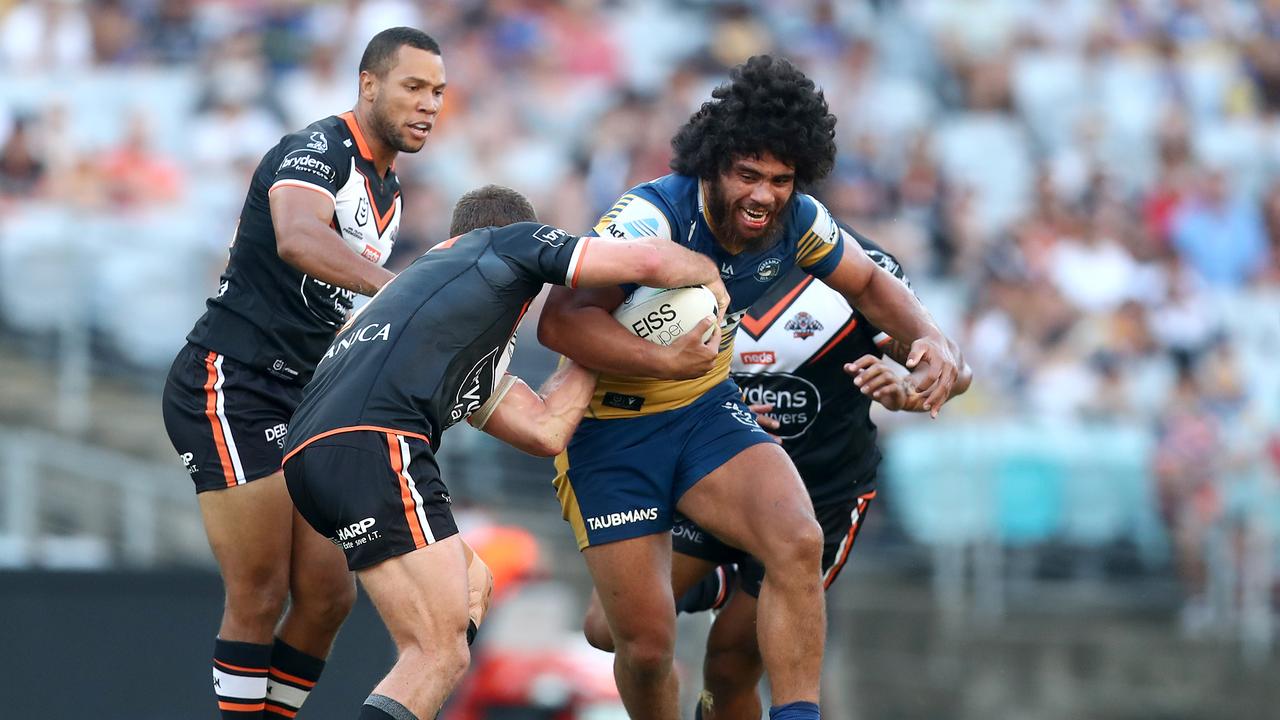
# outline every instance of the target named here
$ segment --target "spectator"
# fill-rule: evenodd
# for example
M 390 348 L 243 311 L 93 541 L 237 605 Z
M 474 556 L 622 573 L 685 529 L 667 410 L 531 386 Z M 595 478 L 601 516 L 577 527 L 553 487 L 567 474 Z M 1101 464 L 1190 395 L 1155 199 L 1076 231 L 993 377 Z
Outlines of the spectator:
M 29 197 L 36 194 L 45 175 L 46 168 L 45 163 L 36 153 L 28 119 L 17 118 L 6 142 L 0 148 L 0 197 Z
M 81 4 L 75 0 L 24 0 L 5 15 L 0 16 L 0 67 L 9 72 L 16 72 L 78 69 L 89 65 L 93 58 L 93 30 Z
M 101 158 L 101 171 L 109 200 L 116 206 L 127 210 L 159 205 L 170 205 L 179 199 L 182 192 L 182 180 L 178 167 L 169 160 L 158 155 L 150 148 L 149 131 L 146 116 L 139 111 L 129 118 L 123 141 L 117 146 L 107 151 Z
M 1190 266 L 1212 285 L 1228 289 L 1241 287 L 1260 272 L 1267 258 L 1267 249 L 1262 216 L 1256 203 L 1248 198 L 1232 194 L 1228 178 L 1222 169 L 1212 169 L 1203 175 L 1196 193 L 1173 218 L 1172 233 L 1174 245 Z

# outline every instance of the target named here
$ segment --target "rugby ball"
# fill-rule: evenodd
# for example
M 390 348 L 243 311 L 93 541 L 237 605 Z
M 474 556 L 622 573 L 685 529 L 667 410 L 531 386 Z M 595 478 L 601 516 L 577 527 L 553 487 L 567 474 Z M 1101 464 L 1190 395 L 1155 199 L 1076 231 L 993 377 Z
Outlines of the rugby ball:
M 625 298 L 623 302 L 613 312 L 614 317 L 628 330 L 639 337 L 661 345 L 668 346 L 708 316 L 716 317 L 718 308 L 714 294 L 704 286 L 697 286 L 667 289 L 652 288 L 641 286 Z M 712 325 L 701 338 L 703 342 L 707 341 L 715 331 Z

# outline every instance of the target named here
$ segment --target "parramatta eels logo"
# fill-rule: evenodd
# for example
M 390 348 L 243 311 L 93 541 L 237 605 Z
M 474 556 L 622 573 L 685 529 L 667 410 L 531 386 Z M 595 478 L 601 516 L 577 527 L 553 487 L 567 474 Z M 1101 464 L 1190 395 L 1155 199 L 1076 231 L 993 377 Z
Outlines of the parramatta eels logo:
M 760 263 L 756 270 L 754 277 L 758 282 L 769 282 L 775 279 L 779 274 L 781 263 L 780 259 L 776 258 L 769 258 Z
M 784 329 L 792 331 L 795 337 L 799 339 L 806 339 L 825 328 L 816 318 L 806 312 L 800 312 L 784 325 Z

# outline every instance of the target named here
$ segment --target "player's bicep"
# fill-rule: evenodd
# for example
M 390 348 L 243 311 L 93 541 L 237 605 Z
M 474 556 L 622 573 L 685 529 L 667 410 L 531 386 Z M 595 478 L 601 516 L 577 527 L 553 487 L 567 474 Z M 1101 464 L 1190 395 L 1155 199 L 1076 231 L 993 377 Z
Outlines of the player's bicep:
M 873 262 L 857 244 L 851 244 L 845 250 L 832 271 L 821 281 L 850 300 L 856 300 L 866 289 L 875 273 L 884 271 Z
M 328 226 L 333 216 L 335 205 L 333 196 L 314 186 L 301 183 L 277 183 L 269 192 L 269 203 L 273 224 L 277 230 L 299 220 L 316 221 Z

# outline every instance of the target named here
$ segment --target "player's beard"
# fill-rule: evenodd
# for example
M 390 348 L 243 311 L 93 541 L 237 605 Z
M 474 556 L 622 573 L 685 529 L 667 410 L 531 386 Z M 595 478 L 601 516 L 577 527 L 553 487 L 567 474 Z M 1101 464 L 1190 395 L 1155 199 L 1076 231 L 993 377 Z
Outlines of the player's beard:
M 397 152 L 412 153 L 418 152 L 422 146 L 413 146 L 408 144 L 401 131 L 401 126 L 388 116 L 380 102 L 376 101 L 372 104 L 370 116 L 373 132 L 388 146 Z
M 781 234 L 784 218 L 794 197 L 794 192 L 780 208 L 770 208 L 770 220 L 760 234 L 754 237 L 747 237 L 740 233 L 734 213 L 735 208 L 733 203 L 725 197 L 720 180 L 716 178 L 707 182 L 708 192 L 707 205 L 717 238 L 722 246 L 729 250 L 737 249 L 738 253 L 756 254 L 772 246 L 778 239 Z

